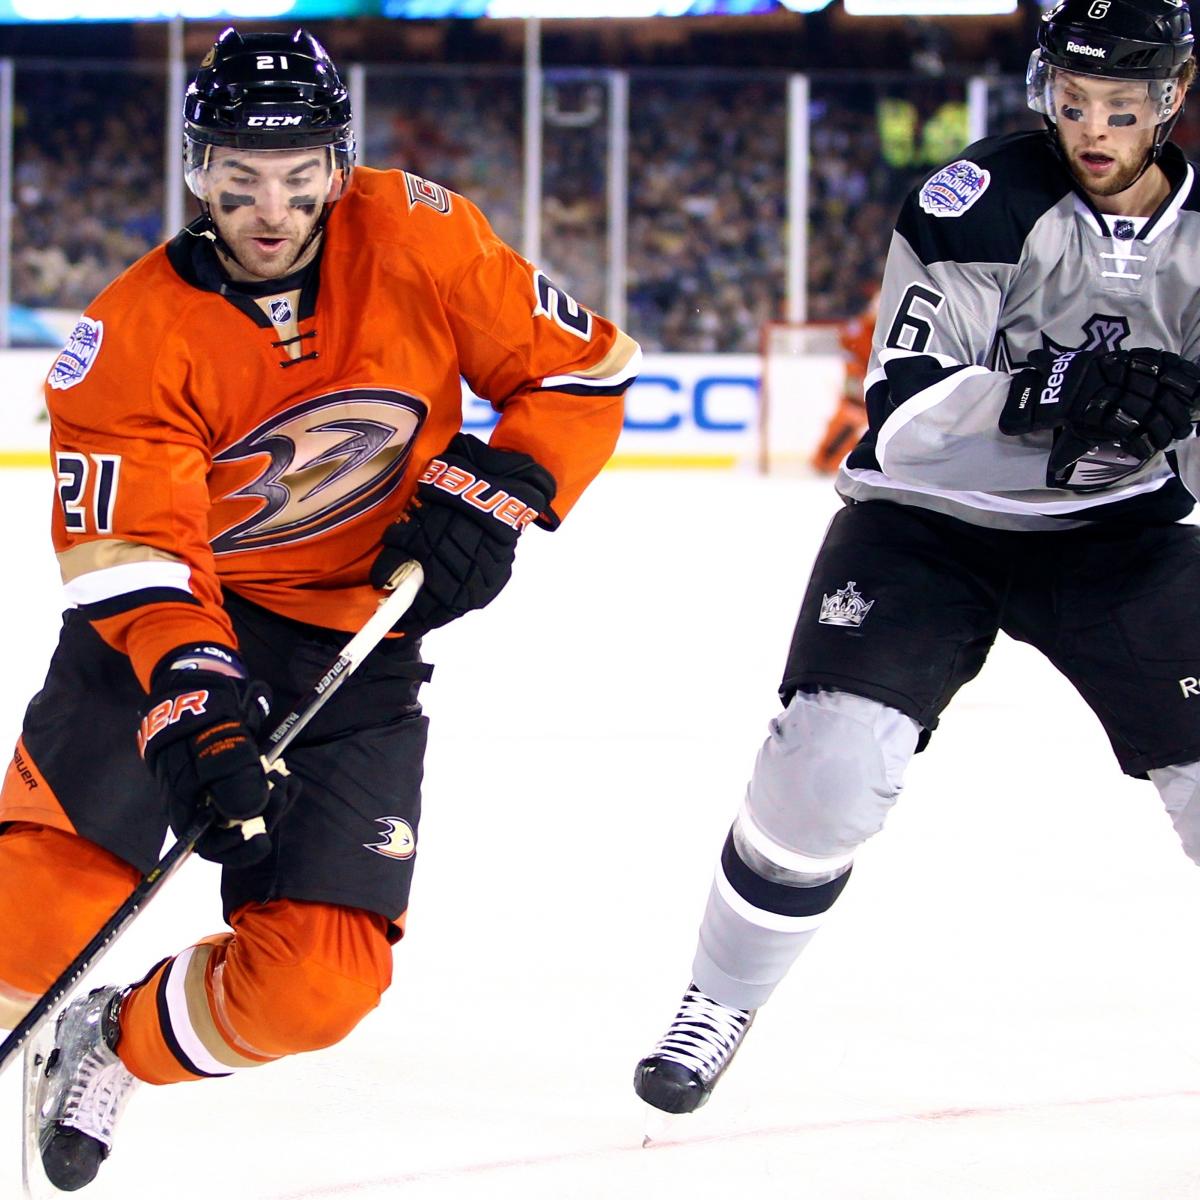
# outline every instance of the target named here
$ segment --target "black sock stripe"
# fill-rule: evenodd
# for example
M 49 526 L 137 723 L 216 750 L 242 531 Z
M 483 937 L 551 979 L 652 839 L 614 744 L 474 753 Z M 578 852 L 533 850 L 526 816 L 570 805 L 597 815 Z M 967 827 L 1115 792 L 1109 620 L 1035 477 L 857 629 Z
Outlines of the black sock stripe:
M 737 855 L 731 831 L 727 838 L 721 854 L 721 866 L 726 878 L 737 894 L 754 908 L 779 915 L 795 917 L 814 916 L 826 912 L 834 903 L 849 879 L 850 870 L 830 881 L 811 887 L 791 886 L 766 879 L 756 873 Z

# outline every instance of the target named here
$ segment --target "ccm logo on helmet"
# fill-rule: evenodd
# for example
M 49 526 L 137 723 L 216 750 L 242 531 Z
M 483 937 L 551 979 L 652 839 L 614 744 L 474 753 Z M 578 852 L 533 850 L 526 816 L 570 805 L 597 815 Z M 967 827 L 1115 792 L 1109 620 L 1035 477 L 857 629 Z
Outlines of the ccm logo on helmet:
M 1087 56 L 1099 58 L 1107 58 L 1107 53 L 1103 48 L 1089 46 L 1068 40 L 1066 48 L 1070 52 Z
M 252 116 L 247 119 L 247 125 L 254 127 L 282 127 L 299 125 L 303 119 L 301 115 L 272 115 L 270 116 Z
M 489 496 L 485 495 L 493 486 L 490 482 L 436 458 L 429 463 L 419 482 L 447 491 L 481 512 L 489 514 L 498 521 L 520 532 L 538 516 L 538 511 L 499 488 Z

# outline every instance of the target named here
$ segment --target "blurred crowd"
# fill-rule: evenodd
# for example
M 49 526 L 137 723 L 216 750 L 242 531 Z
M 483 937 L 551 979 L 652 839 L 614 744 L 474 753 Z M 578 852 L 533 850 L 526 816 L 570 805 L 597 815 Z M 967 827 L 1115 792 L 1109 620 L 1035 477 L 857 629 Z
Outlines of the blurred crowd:
M 121 70 L 85 72 L 30 68 L 20 70 L 15 89 L 13 194 L 12 296 L 16 304 L 81 310 L 118 272 L 162 239 L 165 163 L 164 133 L 165 92 L 162 74 Z
M 784 82 L 694 83 L 660 75 L 634 80 L 629 90 L 627 322 L 647 349 L 730 351 L 757 349 L 760 325 L 781 314 L 783 301 L 785 188 L 780 174 L 786 146 L 786 97 Z M 378 166 L 403 166 L 473 198 L 505 239 L 521 245 L 523 92 L 519 75 L 415 83 L 408 72 L 370 84 L 364 160 Z M 604 309 L 608 298 L 610 94 L 602 78 L 586 72 L 547 72 L 543 88 L 541 267 L 588 306 Z
M 785 272 L 787 106 L 785 83 L 713 81 L 707 84 L 659 77 L 630 88 L 629 223 L 626 324 L 647 349 L 689 351 L 756 351 L 762 324 L 783 315 Z
M 520 245 L 522 226 L 522 175 L 523 83 L 519 72 L 478 73 L 453 75 L 438 72 L 396 71 L 379 68 L 368 73 L 364 120 L 359 122 L 359 161 L 378 167 L 398 166 L 467 196 L 483 210 L 499 235 L 512 244 Z
M 764 323 L 786 316 L 788 85 L 784 75 L 631 72 L 629 90 L 625 324 L 649 351 L 754 352 Z M 173 231 L 164 231 L 164 81 L 161 73 L 20 66 L 16 76 L 12 298 L 20 306 L 77 311 L 129 263 Z M 905 192 L 934 166 L 953 157 L 967 140 L 966 82 L 947 77 L 848 79 L 814 76 L 810 91 L 807 294 L 809 320 L 840 321 L 861 311 L 878 282 L 896 212 Z M 361 108 L 360 160 L 376 167 L 401 166 L 473 199 L 507 241 L 522 246 L 524 92 L 520 71 L 396 71 L 372 66 Z M 611 91 L 597 72 L 548 71 L 543 94 L 542 203 L 539 266 L 583 303 L 603 311 L 609 306 L 609 142 L 612 135 Z M 989 89 L 989 131 L 997 133 L 1038 126 L 1025 104 L 1023 81 L 1005 78 Z M 1185 116 L 1177 137 L 1193 154 L 1200 146 L 1197 124 Z

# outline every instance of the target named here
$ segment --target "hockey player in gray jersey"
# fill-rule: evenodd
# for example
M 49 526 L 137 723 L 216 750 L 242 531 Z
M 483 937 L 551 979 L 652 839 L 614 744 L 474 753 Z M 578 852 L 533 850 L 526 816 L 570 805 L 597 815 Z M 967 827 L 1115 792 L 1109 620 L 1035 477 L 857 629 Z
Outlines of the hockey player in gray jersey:
M 840 470 L 837 487 L 846 504 L 830 525 L 802 603 L 780 690 L 785 709 L 774 719 L 719 860 L 699 935 L 691 983 L 665 1036 L 637 1066 L 634 1087 L 646 1102 L 666 1112 L 689 1112 L 705 1102 L 751 1023 L 847 883 L 856 849 L 882 826 L 912 755 L 924 747 L 954 693 L 980 670 L 999 629 L 1038 648 L 1067 677 L 1102 723 L 1122 770 L 1156 785 L 1189 856 L 1200 863 L 1200 710 L 1179 685 L 1200 658 L 1200 527 L 1182 523 L 1200 490 L 1196 427 L 1200 406 L 1200 178 L 1169 137 L 1195 73 L 1191 19 L 1184 0 L 1064 0 L 1043 17 L 1028 72 L 1028 103 L 1045 118 L 1046 130 L 981 141 L 927 179 L 904 203 L 887 259 L 866 392 L 870 428 Z

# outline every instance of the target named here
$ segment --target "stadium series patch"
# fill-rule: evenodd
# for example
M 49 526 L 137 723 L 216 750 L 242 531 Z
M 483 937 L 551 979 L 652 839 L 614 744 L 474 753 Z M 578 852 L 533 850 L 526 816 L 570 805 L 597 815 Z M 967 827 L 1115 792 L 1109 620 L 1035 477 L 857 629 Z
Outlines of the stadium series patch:
M 924 184 L 919 197 L 920 206 L 926 213 L 939 218 L 958 217 L 970 209 L 985 192 L 991 181 L 991 173 L 966 160 L 958 160 L 939 171 Z
M 78 384 L 84 379 L 97 358 L 103 338 L 103 322 L 81 317 L 69 337 L 65 346 L 50 369 L 48 380 L 51 389 L 65 390 Z

